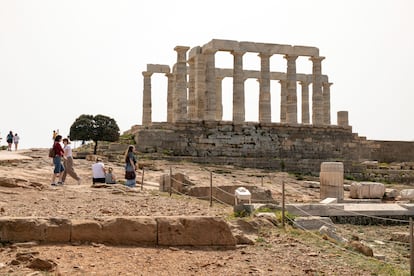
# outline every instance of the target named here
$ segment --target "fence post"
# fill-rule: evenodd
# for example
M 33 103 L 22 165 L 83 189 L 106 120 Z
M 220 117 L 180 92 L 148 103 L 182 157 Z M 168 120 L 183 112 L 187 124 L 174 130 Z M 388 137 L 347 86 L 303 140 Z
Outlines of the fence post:
M 212 176 L 212 172 L 210 172 L 210 207 L 212 207 L 213 203 L 213 191 L 212 193 L 213 185 Z
M 261 185 L 263 188 L 264 184 L 264 177 L 262 174 L 261 179 Z
M 282 226 L 284 229 L 285 225 L 285 184 L 283 179 L 282 181 Z
M 141 192 L 143 190 L 144 180 L 144 165 L 142 168 L 142 173 L 141 188 Z
M 169 194 L 171 198 L 172 192 L 172 186 L 171 188 L 172 184 L 172 169 L 170 166 L 169 179 Z
M 414 240 L 413 235 L 413 224 L 412 217 L 409 218 L 410 230 L 410 275 L 413 276 L 414 274 L 414 253 L 413 255 L 414 248 L 413 244 Z

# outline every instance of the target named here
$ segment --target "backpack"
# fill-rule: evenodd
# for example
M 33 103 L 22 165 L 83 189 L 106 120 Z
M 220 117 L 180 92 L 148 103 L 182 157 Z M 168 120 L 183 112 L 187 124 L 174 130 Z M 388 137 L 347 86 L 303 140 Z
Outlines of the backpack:
M 49 151 L 48 156 L 53 158 L 53 156 L 54 158 L 56 154 L 55 149 L 54 147 L 50 148 Z

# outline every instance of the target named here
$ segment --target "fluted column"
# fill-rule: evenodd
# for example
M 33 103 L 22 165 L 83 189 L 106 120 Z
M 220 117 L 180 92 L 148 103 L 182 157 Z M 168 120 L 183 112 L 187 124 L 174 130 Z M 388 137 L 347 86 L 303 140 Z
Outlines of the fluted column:
M 245 106 L 244 83 L 243 62 L 243 58 L 244 52 L 242 51 L 233 51 L 232 54 L 234 56 L 233 73 L 233 122 L 240 123 L 245 121 Z
M 282 123 L 286 123 L 287 105 L 287 81 L 285 80 L 279 80 L 279 82 L 281 86 L 281 91 L 280 110 L 280 122 Z
M 174 82 L 174 77 L 173 73 L 169 73 L 165 74 L 168 80 L 167 91 L 167 122 L 171 123 L 172 121 L 173 123 L 173 100 Z
M 193 120 L 197 119 L 197 108 L 196 104 L 195 83 L 195 62 L 193 57 L 192 59 L 188 61 L 189 65 L 189 73 L 188 82 L 189 80 L 188 87 L 188 118 L 189 120 Z
M 206 97 L 205 92 L 206 94 L 206 72 L 205 55 L 200 53 L 198 53 L 195 57 L 195 88 L 197 112 L 197 119 L 201 120 L 205 119 L 204 118 L 206 107 L 205 99 Z
M 143 105 L 142 124 L 145 125 L 149 125 L 152 123 L 152 119 L 151 115 L 152 111 L 151 92 L 151 78 L 152 74 L 153 73 L 144 71 L 142 74 L 144 78 L 143 85 Z
M 174 90 L 175 95 L 174 114 L 173 119 L 176 123 L 176 121 L 183 121 L 187 119 L 187 72 L 186 57 L 186 53 L 190 47 L 181 46 L 177 46 L 173 49 L 177 52 L 176 74 L 175 79 L 175 92 Z
M 260 85 L 259 98 L 259 122 L 267 123 L 271 123 L 271 108 L 270 85 L 270 60 L 271 54 L 265 53 L 260 53 L 259 56 L 261 60 L 261 67 L 259 85 Z
M 329 125 L 331 124 L 330 107 L 330 86 L 334 83 L 329 83 L 324 82 L 323 85 L 323 102 L 324 120 L 324 124 Z
M 289 123 L 297 123 L 297 94 L 296 71 L 296 60 L 298 56 L 294 55 L 285 55 L 284 58 L 287 59 L 287 72 L 286 76 L 287 82 L 287 108 L 286 121 Z
M 312 57 L 309 59 L 313 62 L 312 71 L 312 124 L 316 125 L 324 123 L 323 114 L 323 108 L 322 87 L 321 74 L 322 70 L 321 67 L 321 63 L 324 57 Z
M 301 87 L 301 96 L 302 104 L 301 108 L 302 120 L 302 124 L 308 124 L 310 123 L 309 108 L 309 82 L 305 81 L 301 81 L 300 83 Z
M 212 121 L 216 120 L 216 85 L 215 62 L 215 53 L 216 52 L 212 51 L 205 52 L 206 72 L 206 84 L 205 103 L 205 107 L 204 120 L 208 120 Z
M 223 77 L 216 77 L 216 120 L 221 121 L 223 117 L 223 113 L 222 96 L 222 83 Z

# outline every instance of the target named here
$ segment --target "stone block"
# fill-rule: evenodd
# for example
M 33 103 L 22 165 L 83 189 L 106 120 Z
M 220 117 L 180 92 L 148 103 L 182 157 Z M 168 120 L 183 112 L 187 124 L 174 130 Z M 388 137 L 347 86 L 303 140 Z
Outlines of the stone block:
M 215 217 L 161 217 L 156 218 L 158 225 L 158 244 L 166 246 L 234 246 L 236 242 L 228 224 L 223 219 Z
M 404 189 L 400 191 L 400 194 L 401 200 L 414 200 L 414 189 Z
M 0 241 L 21 242 L 29 241 L 52 242 L 68 242 L 70 239 L 70 221 L 63 219 L 56 219 L 52 218 L 48 219 L 44 218 L 28 217 L 17 218 L 7 217 L 2 217 L 0 220 Z
M 295 218 L 294 223 L 295 227 L 307 230 L 319 230 L 322 226 L 327 225 L 328 227 L 332 227 L 334 225 L 332 221 L 329 217 L 328 217 L 309 216 L 311 217 L 299 217 Z
M 364 199 L 368 199 L 383 198 L 385 193 L 385 185 L 381 183 L 373 182 L 354 182 L 351 184 L 350 191 L 350 198 Z

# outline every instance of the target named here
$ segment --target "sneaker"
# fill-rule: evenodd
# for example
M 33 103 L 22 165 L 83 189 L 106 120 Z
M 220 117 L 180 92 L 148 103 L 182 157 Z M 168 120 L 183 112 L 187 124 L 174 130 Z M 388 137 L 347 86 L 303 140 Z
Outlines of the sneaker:
M 63 185 L 65 183 L 60 181 L 56 183 L 58 184 L 56 185 Z
M 57 186 L 57 184 L 55 183 L 51 183 L 51 186 Z

